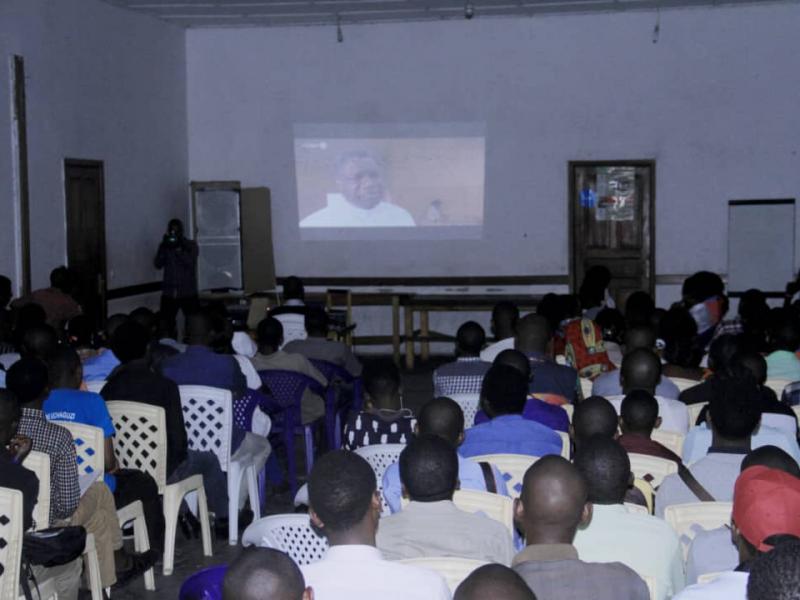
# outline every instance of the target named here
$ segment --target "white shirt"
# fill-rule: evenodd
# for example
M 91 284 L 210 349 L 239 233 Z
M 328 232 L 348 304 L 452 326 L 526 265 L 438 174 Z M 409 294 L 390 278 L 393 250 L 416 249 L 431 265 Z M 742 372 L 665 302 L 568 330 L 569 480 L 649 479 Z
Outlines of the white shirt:
M 659 406 L 659 415 L 662 419 L 661 430 L 685 434 L 689 431 L 689 415 L 687 406 L 678 400 L 655 396 Z M 615 408 L 619 415 L 622 402 L 625 396 L 621 395 L 607 398 Z
M 673 598 L 673 600 L 746 600 L 747 596 L 747 585 L 749 574 L 742 572 L 732 572 L 722 573 L 719 577 L 708 583 L 692 585 Z
M 299 225 L 301 228 L 328 227 L 412 227 L 416 225 L 413 218 L 409 212 L 399 206 L 382 201 L 370 209 L 365 209 L 354 205 L 348 201 L 340 194 L 328 194 L 328 203 L 326 207 L 315 212 L 302 220 Z
M 318 562 L 300 567 L 307 586 L 313 587 L 315 600 L 451 600 L 451 593 L 443 577 L 434 571 L 411 566 L 385 560 L 379 550 L 373 546 L 359 545 L 332 546 L 327 550 L 324 558 Z
M 670 598 L 684 587 L 683 554 L 677 535 L 666 522 L 653 516 L 629 512 L 623 504 L 607 505 L 594 504 L 592 520 L 586 528 L 578 529 L 573 543 L 581 560 L 588 562 L 621 562 L 641 575 L 653 577 L 656 582 L 656 599 Z
M 486 362 L 493 363 L 498 354 L 507 349 L 514 349 L 514 337 L 509 337 L 498 341 L 486 347 L 480 354 L 480 360 Z
M 772 445 L 782 449 L 793 457 L 800 464 L 800 448 L 794 436 L 787 433 L 783 430 L 770 427 L 762 423 L 751 438 L 751 448 L 753 449 L 768 445 Z M 706 455 L 712 442 L 712 433 L 705 422 L 691 429 L 685 437 L 682 455 L 684 464 L 691 465 Z

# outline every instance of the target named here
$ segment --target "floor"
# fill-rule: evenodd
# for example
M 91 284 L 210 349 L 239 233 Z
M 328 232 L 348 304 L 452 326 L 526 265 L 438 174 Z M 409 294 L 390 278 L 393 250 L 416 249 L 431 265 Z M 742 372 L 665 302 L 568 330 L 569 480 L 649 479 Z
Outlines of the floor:
M 181 585 L 186 578 L 201 569 L 215 565 L 226 564 L 236 556 L 241 546 L 230 546 L 226 539 L 213 539 L 213 557 L 203 557 L 200 539 L 186 540 L 179 531 L 176 543 L 175 566 L 173 574 L 168 577 L 161 576 L 160 562 L 156 571 L 156 592 L 145 591 L 143 579 L 135 580 L 121 590 L 113 592 L 112 596 L 115 600 L 154 599 L 178 599 Z M 413 371 L 402 373 L 404 405 L 416 413 L 425 402 L 433 396 L 432 370 L 447 359 L 433 356 L 429 362 L 417 365 Z M 287 491 L 283 493 L 268 492 L 265 504 L 264 514 L 274 514 L 293 511 L 291 494 Z M 297 464 L 304 465 L 301 459 Z

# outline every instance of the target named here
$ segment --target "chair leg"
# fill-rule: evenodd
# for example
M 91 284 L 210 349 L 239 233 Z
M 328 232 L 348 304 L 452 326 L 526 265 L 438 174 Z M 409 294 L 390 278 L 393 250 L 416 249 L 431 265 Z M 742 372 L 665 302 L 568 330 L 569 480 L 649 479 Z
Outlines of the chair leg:
M 253 520 L 260 519 L 261 513 L 260 497 L 256 472 L 254 465 L 247 468 L 246 473 L 249 497 L 250 507 L 253 513 Z
M 287 478 L 293 498 L 297 492 L 298 486 L 297 487 L 296 459 L 294 437 L 294 430 L 290 428 L 284 431 L 284 445 L 287 456 Z
M 200 518 L 203 550 L 204 556 L 211 557 L 212 555 L 212 549 L 210 525 L 210 520 L 206 493 L 204 487 L 200 487 L 197 491 L 198 510 Z
M 150 549 L 149 537 L 144 516 L 134 519 L 134 545 L 136 552 L 144 552 Z M 145 589 L 151 591 L 155 590 L 154 568 L 151 568 L 144 572 Z
M 85 566 L 88 573 L 89 587 L 91 594 L 92 600 L 103 600 L 103 594 L 102 583 L 100 578 L 99 563 L 93 534 L 89 533 L 86 538 L 86 545 L 83 553 Z
M 309 424 L 303 427 L 305 443 L 306 461 L 306 471 L 307 475 L 310 475 L 313 466 L 314 456 L 314 448 L 313 429 Z
M 168 487 L 164 494 L 163 503 L 163 507 L 165 523 L 165 542 L 163 560 L 163 575 L 168 576 L 172 574 L 174 566 L 174 557 L 175 551 L 177 523 L 180 507 L 180 500 Z
M 228 521 L 229 535 L 228 537 L 230 545 L 236 545 L 238 540 L 238 527 L 239 497 L 242 478 L 244 474 L 239 465 L 234 460 L 229 464 L 227 477 L 228 485 Z

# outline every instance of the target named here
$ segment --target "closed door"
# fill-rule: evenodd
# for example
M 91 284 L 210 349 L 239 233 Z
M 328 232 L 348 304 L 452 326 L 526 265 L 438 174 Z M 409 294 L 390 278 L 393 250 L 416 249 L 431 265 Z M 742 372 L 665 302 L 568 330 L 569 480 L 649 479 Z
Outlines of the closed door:
M 569 166 L 570 180 L 571 247 L 572 252 L 571 277 L 572 288 L 577 292 L 587 270 L 596 265 L 605 265 L 612 274 L 610 291 L 618 307 L 622 308 L 627 297 L 634 291 L 641 290 L 654 294 L 654 207 L 655 163 L 651 161 L 614 161 L 610 162 L 571 162 Z
M 104 325 L 106 313 L 106 263 L 104 191 L 103 165 L 102 161 L 94 161 L 66 159 L 65 164 L 67 238 L 68 265 L 77 277 L 77 288 L 74 293 L 77 300 L 98 329 Z

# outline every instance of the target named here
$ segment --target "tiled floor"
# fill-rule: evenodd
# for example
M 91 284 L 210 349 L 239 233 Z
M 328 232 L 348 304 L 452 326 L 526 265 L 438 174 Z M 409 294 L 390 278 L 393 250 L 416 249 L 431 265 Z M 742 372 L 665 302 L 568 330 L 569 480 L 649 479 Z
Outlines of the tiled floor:
M 154 599 L 178 599 L 181 585 L 187 577 L 199 570 L 213 565 L 226 564 L 235 557 L 241 546 L 230 546 L 226 540 L 213 539 L 213 557 L 204 557 L 202 553 L 202 545 L 199 539 L 186 540 L 179 531 L 176 545 L 175 568 L 171 577 L 162 577 L 159 564 L 156 573 L 156 592 L 148 592 L 144 590 L 144 581 L 140 579 L 132 582 L 124 588 L 111 594 L 114 600 Z M 430 363 L 417 366 L 413 372 L 403 373 L 404 405 L 415 412 L 431 397 L 433 391 L 431 377 L 433 368 L 445 361 L 434 357 Z M 273 514 L 293 511 L 292 500 L 288 492 L 278 495 L 269 493 L 266 499 L 265 514 Z M 302 466 L 304 462 L 299 460 L 298 465 Z

